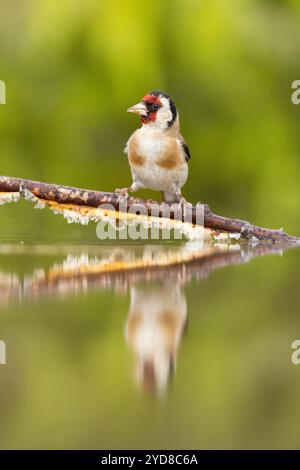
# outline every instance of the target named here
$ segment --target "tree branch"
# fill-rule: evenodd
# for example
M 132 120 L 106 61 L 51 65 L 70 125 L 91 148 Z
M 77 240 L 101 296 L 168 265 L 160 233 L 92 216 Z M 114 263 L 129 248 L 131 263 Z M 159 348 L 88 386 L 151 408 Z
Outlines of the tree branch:
M 108 204 L 112 206 L 117 212 L 123 210 L 122 206 L 119 207 L 118 196 L 114 193 L 89 190 L 54 184 L 51 184 L 14 177 L 0 176 L 0 193 L 15 193 L 24 191 L 26 189 L 38 198 L 47 201 L 52 201 L 57 203 L 96 208 L 101 205 Z M 300 239 L 289 235 L 282 230 L 274 230 L 260 227 L 243 220 L 237 219 L 233 219 L 217 215 L 210 210 L 209 206 L 204 204 L 204 226 L 213 230 L 232 233 L 239 233 L 241 238 L 250 239 L 254 237 L 262 241 L 292 244 L 296 245 L 300 244 Z M 153 204 L 158 201 L 146 200 L 130 197 L 127 201 L 126 211 L 133 205 L 141 204 L 146 208 L 149 215 Z M 196 209 L 194 205 L 192 212 L 192 221 L 196 224 Z M 177 218 L 177 213 L 171 210 L 170 219 Z

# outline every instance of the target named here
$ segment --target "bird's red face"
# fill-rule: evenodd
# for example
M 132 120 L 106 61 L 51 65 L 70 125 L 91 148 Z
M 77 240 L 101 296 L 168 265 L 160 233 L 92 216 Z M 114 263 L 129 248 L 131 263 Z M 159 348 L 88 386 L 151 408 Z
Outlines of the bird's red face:
M 138 114 L 141 118 L 142 124 L 157 128 L 163 130 L 170 128 L 174 123 L 176 119 L 177 115 L 176 107 L 170 96 L 158 90 L 153 91 L 148 93 L 142 98 L 141 102 L 133 106 L 126 111 L 131 112 Z
M 142 101 L 146 106 L 148 112 L 146 116 L 142 116 L 141 119 L 144 124 L 148 122 L 153 121 L 152 122 L 156 120 L 158 110 L 162 107 L 162 103 L 159 97 L 152 95 L 148 94 L 143 97 Z
M 137 114 L 141 116 L 141 120 L 144 125 L 151 122 L 155 122 L 157 117 L 157 113 L 163 105 L 159 97 L 151 94 L 146 94 L 143 98 L 141 102 L 133 106 L 126 111 L 132 112 Z

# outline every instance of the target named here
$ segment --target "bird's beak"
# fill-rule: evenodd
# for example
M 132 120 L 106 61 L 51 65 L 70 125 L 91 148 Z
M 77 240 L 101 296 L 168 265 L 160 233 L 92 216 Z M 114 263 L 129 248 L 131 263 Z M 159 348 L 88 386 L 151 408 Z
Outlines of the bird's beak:
M 141 102 L 127 109 L 127 112 L 129 112 L 137 114 L 141 116 L 146 115 L 147 115 L 147 109 L 144 103 Z

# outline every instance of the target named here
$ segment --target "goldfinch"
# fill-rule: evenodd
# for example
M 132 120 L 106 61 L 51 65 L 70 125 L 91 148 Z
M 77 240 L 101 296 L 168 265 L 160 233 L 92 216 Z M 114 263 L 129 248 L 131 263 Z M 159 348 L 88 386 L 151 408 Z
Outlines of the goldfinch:
M 180 133 L 179 115 L 176 107 L 170 96 L 158 90 L 154 90 L 145 95 L 140 103 L 131 107 L 126 111 L 140 115 L 142 126 L 132 134 L 125 147 L 124 151 L 128 158 L 133 180 L 130 187 L 116 190 L 120 196 L 128 195 L 128 192 L 134 192 L 141 188 L 147 188 L 163 192 L 164 201 L 171 203 L 175 201 L 185 205 L 186 201 L 182 196 L 181 189 L 188 179 L 188 161 L 191 157 L 189 149 L 184 139 Z

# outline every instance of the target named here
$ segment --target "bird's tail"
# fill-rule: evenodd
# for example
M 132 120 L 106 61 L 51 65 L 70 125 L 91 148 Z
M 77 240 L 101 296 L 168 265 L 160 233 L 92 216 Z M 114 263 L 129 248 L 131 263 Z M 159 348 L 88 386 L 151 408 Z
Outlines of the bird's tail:
M 178 198 L 177 198 L 176 194 L 175 194 L 171 192 L 163 192 L 163 197 L 165 202 L 171 203 L 178 202 Z

